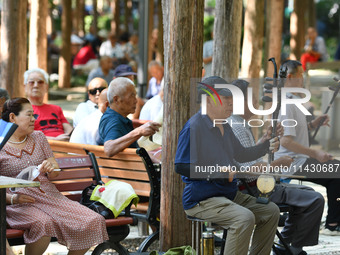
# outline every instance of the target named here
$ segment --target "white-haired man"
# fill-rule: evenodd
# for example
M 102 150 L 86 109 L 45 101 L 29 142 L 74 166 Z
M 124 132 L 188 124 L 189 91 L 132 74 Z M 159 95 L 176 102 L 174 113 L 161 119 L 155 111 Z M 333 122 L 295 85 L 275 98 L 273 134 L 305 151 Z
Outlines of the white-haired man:
M 162 80 L 164 75 L 164 68 L 160 62 L 153 60 L 148 65 L 148 70 L 152 78 L 150 79 L 147 92 L 145 98 L 149 99 L 158 94 L 160 90 Z
M 132 121 L 126 117 L 131 113 L 134 113 L 137 101 L 136 96 L 136 92 L 134 84 L 129 78 L 119 77 L 112 81 L 109 86 L 107 96 L 109 102 L 109 106 L 101 119 L 99 126 L 99 135 L 104 144 L 104 152 L 110 157 L 127 148 L 137 148 L 138 146 L 136 141 L 142 136 L 149 136 L 158 131 L 160 124 L 153 122 L 149 122 L 133 130 Z

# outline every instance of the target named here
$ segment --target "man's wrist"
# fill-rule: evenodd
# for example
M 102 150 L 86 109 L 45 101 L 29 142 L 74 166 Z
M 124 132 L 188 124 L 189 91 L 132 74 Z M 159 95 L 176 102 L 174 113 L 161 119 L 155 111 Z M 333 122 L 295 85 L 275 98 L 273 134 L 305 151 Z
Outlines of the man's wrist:
M 315 128 L 311 120 L 308 124 L 308 129 L 310 130 L 314 130 Z

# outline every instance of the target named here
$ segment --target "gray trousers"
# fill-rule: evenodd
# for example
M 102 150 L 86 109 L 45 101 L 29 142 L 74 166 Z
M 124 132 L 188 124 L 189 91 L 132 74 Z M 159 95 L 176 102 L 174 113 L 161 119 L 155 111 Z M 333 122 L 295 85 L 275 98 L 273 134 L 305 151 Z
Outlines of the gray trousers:
M 279 217 L 279 209 L 274 203 L 264 204 L 256 203 L 256 198 L 238 191 L 233 202 L 225 197 L 213 197 L 200 202 L 198 205 L 185 211 L 187 215 L 209 221 L 215 223 L 228 230 L 227 240 L 225 246 L 224 255 L 246 255 L 248 252 L 251 235 L 254 230 L 250 252 L 253 255 L 269 255 L 271 251 Z M 253 229 L 256 224 L 255 230 Z
M 323 196 L 309 187 L 302 185 L 289 184 L 285 183 L 275 184 L 275 188 L 270 197 L 271 201 L 277 204 L 286 204 L 291 206 L 291 211 L 286 220 L 285 225 L 281 233 L 285 241 L 295 247 L 312 246 L 318 244 L 319 232 L 320 224 L 325 202 Z M 251 187 L 252 190 L 256 195 L 258 192 L 256 187 Z

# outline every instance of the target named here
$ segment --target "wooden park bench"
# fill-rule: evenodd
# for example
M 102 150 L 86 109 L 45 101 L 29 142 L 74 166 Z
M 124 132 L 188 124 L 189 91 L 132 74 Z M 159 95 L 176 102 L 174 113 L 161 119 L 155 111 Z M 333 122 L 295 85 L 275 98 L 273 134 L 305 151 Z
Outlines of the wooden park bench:
M 333 61 L 325 62 L 319 61 L 321 62 L 307 63 L 306 66 L 306 71 L 305 69 L 306 77 L 306 88 L 309 89 L 310 87 L 310 80 L 309 71 L 312 70 L 322 69 L 331 70 L 337 70 L 340 76 L 340 61 Z
M 61 170 L 60 175 L 50 180 L 52 181 L 60 192 L 70 199 L 79 202 L 81 197 L 82 192 L 84 189 L 92 184 L 102 184 L 101 178 L 96 160 L 93 153 L 89 153 L 89 155 L 73 156 L 69 155 L 65 157 L 60 157 L 56 159 L 62 171 Z M 124 240 L 129 233 L 129 224 L 136 224 L 137 220 L 130 213 L 130 205 L 124 210 L 124 216 L 118 216 L 117 218 L 105 220 L 107 229 L 109 236 L 109 240 L 96 246 L 91 255 L 98 255 L 107 249 L 114 249 L 121 255 L 126 255 L 130 253 L 120 244 L 120 241 Z M 6 235 L 9 241 L 10 245 L 19 245 L 24 244 L 23 236 L 24 230 L 8 229 L 7 228 Z M 57 239 L 52 238 L 52 242 Z
M 84 155 L 88 152 L 90 152 L 94 154 L 98 163 L 99 168 L 102 179 L 105 183 L 113 179 L 129 183 L 134 189 L 140 200 L 137 206 L 132 205 L 130 212 L 132 216 L 137 218 L 138 222 L 144 222 L 148 224 L 153 228 L 154 232 L 147 237 L 140 246 L 138 251 L 146 251 L 153 241 L 157 240 L 159 236 L 159 223 L 160 201 L 160 168 L 153 164 L 148 154 L 144 148 L 134 149 L 128 148 L 112 157 L 107 157 L 102 146 L 82 144 L 73 143 L 51 140 L 48 141 L 56 158 L 71 154 Z

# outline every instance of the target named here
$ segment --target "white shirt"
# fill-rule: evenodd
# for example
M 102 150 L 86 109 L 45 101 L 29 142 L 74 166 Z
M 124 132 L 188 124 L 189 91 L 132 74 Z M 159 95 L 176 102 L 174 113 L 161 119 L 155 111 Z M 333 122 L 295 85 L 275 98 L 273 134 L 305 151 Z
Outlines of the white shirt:
M 109 56 L 113 58 L 117 58 L 119 59 L 124 58 L 124 53 L 121 45 L 117 43 L 116 44 L 113 48 L 110 40 L 106 40 L 108 41 L 103 42 L 100 47 L 99 52 L 100 56 Z
M 156 95 L 147 101 L 142 108 L 140 114 L 139 119 L 142 120 L 149 120 L 154 121 L 155 119 L 158 115 L 161 109 L 162 109 L 163 103 L 159 95 Z
M 152 98 L 153 97 L 158 94 L 161 88 L 161 82 L 159 83 L 157 83 L 157 79 L 154 77 L 152 77 L 149 82 L 149 85 L 148 90 L 145 97 L 148 99 Z
M 284 134 L 283 136 L 292 136 L 293 140 L 299 144 L 305 147 L 309 147 L 308 128 L 306 117 L 296 105 L 292 104 L 288 104 L 286 107 L 286 115 L 281 115 L 281 110 L 278 118 L 280 122 L 285 121 Z M 298 170 L 305 162 L 309 156 L 293 152 L 281 145 L 278 151 L 274 154 L 274 158 L 277 159 L 283 156 L 287 156 L 296 157 L 292 164 L 290 169 L 290 173 L 286 174 L 294 174 L 294 170 Z M 288 94 L 289 97 L 294 98 L 301 98 L 291 94 Z M 293 126 L 296 124 L 295 128 Z
M 73 122 L 73 127 L 76 127 L 80 121 L 93 112 L 98 109 L 98 106 L 90 100 L 88 100 L 88 101 L 80 103 L 77 108 L 74 115 Z
M 97 110 L 90 114 L 80 121 L 73 131 L 70 138 L 70 142 L 75 143 L 98 145 L 97 141 L 98 137 L 98 129 L 100 120 L 103 114 L 98 108 Z

